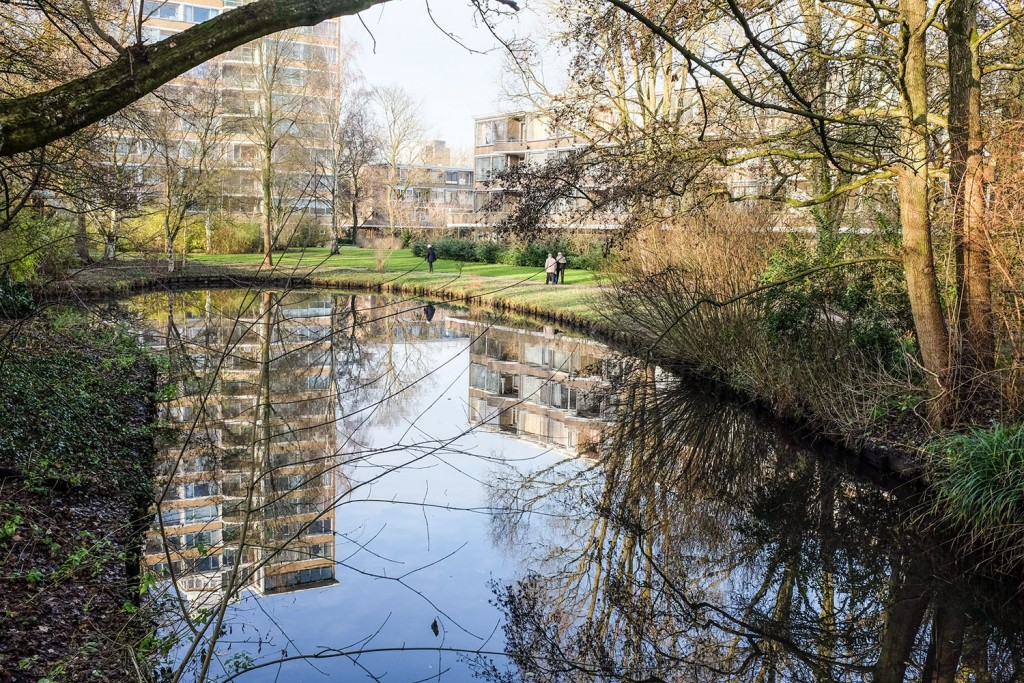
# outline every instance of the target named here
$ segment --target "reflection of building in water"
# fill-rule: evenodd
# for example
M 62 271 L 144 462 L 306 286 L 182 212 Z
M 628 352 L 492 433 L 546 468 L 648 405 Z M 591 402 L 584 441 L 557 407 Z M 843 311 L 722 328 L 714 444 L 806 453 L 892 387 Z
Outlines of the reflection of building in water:
M 336 470 L 335 392 L 332 384 L 331 299 L 328 295 L 291 296 L 278 303 L 268 292 L 241 316 L 221 318 L 190 311 L 177 331 L 183 343 L 170 351 L 175 373 L 190 380 L 179 382 L 179 397 L 170 403 L 167 418 L 187 431 L 196 423 L 185 449 L 175 446 L 166 451 L 163 472 L 170 482 L 159 509 L 164 535 L 154 532 L 147 547 L 146 561 L 156 573 L 175 576 L 179 588 L 193 599 L 203 594 L 218 598 L 226 586 L 248 587 L 265 594 L 334 582 L 333 505 L 348 483 Z
M 587 340 L 556 335 L 552 332 L 532 332 L 465 320 L 449 318 L 446 324 L 451 330 L 474 338 L 470 348 L 469 391 L 470 418 L 472 422 L 575 452 L 599 442 L 605 426 L 607 391 L 606 375 L 607 351 L 601 344 Z

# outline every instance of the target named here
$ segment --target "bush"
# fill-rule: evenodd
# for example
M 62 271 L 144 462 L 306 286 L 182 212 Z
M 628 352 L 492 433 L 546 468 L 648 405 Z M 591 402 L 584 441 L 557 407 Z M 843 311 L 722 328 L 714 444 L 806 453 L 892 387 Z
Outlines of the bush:
M 483 240 L 456 238 L 441 238 L 432 242 L 439 259 L 444 259 L 468 262 L 499 263 L 505 265 L 539 268 L 544 266 L 548 253 L 555 254 L 561 251 L 567 257 L 570 268 L 595 270 L 603 267 L 605 258 L 604 251 L 600 244 L 586 244 L 585 250 L 579 251 L 569 242 L 564 240 L 552 241 L 535 241 L 520 243 L 505 243 Z M 410 247 L 414 255 L 420 258 L 425 258 L 428 241 L 414 241 Z
M 262 237 L 259 223 L 245 221 L 237 222 L 223 216 L 215 216 L 212 228 L 212 253 L 258 253 L 262 251 Z
M 897 265 L 884 263 L 843 266 L 843 262 L 874 254 L 897 253 L 897 247 L 875 237 L 827 234 L 812 242 L 803 237 L 792 236 L 771 255 L 768 267 L 760 279 L 765 283 L 793 279 L 788 284 L 768 290 L 760 297 L 766 308 L 764 322 L 770 335 L 780 343 L 798 345 L 812 338 L 826 336 L 838 347 L 853 349 L 869 357 L 879 359 L 888 366 L 903 361 L 905 349 L 904 342 L 912 328 L 909 300 Z M 800 274 L 816 268 L 823 268 L 806 277 Z
M 636 338 L 638 345 L 670 364 L 721 382 L 745 396 L 759 400 L 780 417 L 799 419 L 855 448 L 868 440 L 911 439 L 923 425 L 918 416 L 925 384 L 904 355 L 906 339 L 902 338 L 905 293 L 899 286 L 899 269 L 882 262 L 820 271 L 808 277 L 795 277 L 788 286 L 769 289 L 756 296 L 748 294 L 760 284 L 805 272 L 810 264 L 847 260 L 867 249 L 868 236 L 850 236 L 860 244 L 845 244 L 840 252 L 818 251 L 810 237 L 789 237 L 775 230 L 770 216 L 724 211 L 712 218 L 642 231 L 622 251 L 605 313 Z
M 488 241 L 477 242 L 475 251 L 476 261 L 492 264 L 497 263 L 503 251 L 504 247 L 499 243 Z
M 294 225 L 286 240 L 280 240 L 281 244 L 282 250 L 289 248 L 310 248 L 322 245 L 327 239 L 327 229 L 320 226 L 315 219 L 307 217 L 303 217 Z
M 30 282 L 41 277 L 58 275 L 74 265 L 74 224 L 57 216 L 39 215 L 28 215 L 24 213 L 16 218 L 11 226 L 6 229 L 0 237 L 0 283 L 7 282 L 19 283 Z
M 21 319 L 29 317 L 35 310 L 34 301 L 27 287 L 23 284 L 14 284 L 6 287 L 0 284 L 0 319 Z
M 481 260 L 477 256 L 477 240 L 450 238 L 442 238 L 431 242 L 439 259 L 453 260 L 467 262 L 473 262 Z M 412 249 L 413 254 L 422 258 L 426 257 L 427 241 L 414 242 Z

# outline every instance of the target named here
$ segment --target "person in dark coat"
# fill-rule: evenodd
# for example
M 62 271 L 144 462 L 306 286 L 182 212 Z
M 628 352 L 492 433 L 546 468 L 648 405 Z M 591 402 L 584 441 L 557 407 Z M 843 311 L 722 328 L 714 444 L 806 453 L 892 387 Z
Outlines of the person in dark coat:
M 555 284 L 564 284 L 565 271 L 567 264 L 567 260 L 562 252 L 558 252 L 556 258 L 556 271 Z
M 434 272 L 433 265 L 437 258 L 436 252 L 432 245 L 428 244 L 426 254 L 426 260 L 428 264 L 430 274 Z
M 436 308 L 429 302 L 424 308 L 424 313 L 425 317 L 428 322 L 432 321 L 436 311 Z

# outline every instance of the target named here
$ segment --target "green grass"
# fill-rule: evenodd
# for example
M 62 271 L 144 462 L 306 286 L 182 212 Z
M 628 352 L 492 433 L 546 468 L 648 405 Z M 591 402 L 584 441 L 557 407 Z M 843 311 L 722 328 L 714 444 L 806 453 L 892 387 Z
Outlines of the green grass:
M 385 273 L 427 273 L 428 268 L 424 259 L 414 256 L 409 249 L 389 250 L 376 250 L 353 247 L 342 247 L 338 254 L 331 256 L 328 248 L 312 248 L 301 250 L 292 250 L 283 254 L 275 254 L 276 265 L 281 268 L 314 268 L 318 271 L 350 270 L 378 272 L 378 257 L 382 261 Z M 452 261 L 442 259 L 435 262 L 435 274 L 460 275 L 514 279 L 529 282 L 543 283 L 546 278 L 542 269 L 507 265 Z M 196 254 L 189 257 L 190 261 L 203 264 L 229 266 L 258 266 L 263 260 L 262 254 Z M 596 284 L 597 278 L 593 272 L 571 268 L 566 271 L 565 283 L 579 285 Z
M 973 530 L 977 536 L 1011 553 L 1013 561 L 1024 561 L 1024 548 L 1020 547 L 1020 541 L 1024 536 L 1024 425 L 1006 425 L 996 424 L 991 427 L 975 429 L 967 433 L 939 437 L 928 445 L 930 472 L 936 494 L 936 508 L 939 513 Z

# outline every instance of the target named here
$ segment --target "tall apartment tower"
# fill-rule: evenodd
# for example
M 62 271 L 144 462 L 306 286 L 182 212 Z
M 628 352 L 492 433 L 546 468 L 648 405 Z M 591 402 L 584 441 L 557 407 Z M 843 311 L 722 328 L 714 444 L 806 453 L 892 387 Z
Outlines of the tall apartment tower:
M 165 86 L 169 90 L 191 88 L 216 100 L 219 113 L 215 160 L 217 174 L 211 208 L 256 221 L 268 196 L 260 182 L 265 166 L 262 150 L 269 147 L 267 137 L 273 137 L 271 167 L 276 176 L 269 196 L 282 225 L 302 217 L 318 219 L 333 210 L 318 190 L 330 181 L 329 157 L 330 121 L 337 96 L 341 70 L 340 21 L 329 20 L 312 27 L 303 27 L 268 36 L 237 48 L 211 62 L 195 68 Z M 246 0 L 191 0 L 187 2 L 146 0 L 143 9 L 145 18 L 143 33 L 145 42 L 157 42 L 246 3 Z M 142 161 L 141 182 L 151 195 L 160 191 L 160 175 L 151 162 Z M 182 124 L 183 156 L 196 153 L 187 147 L 195 136 L 187 123 Z M 272 114 L 273 124 L 264 129 L 268 112 Z

